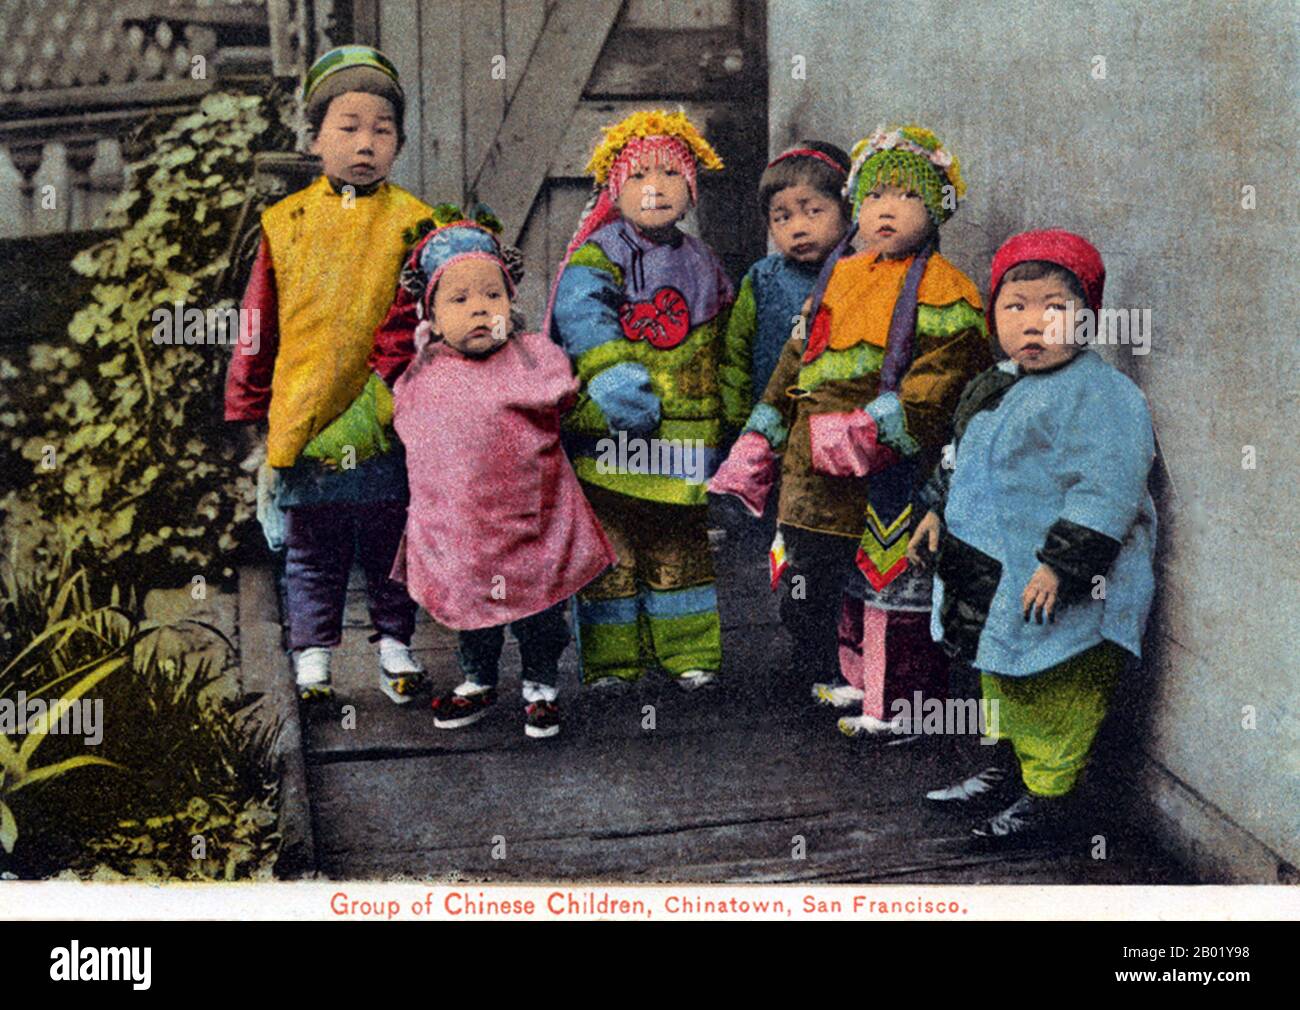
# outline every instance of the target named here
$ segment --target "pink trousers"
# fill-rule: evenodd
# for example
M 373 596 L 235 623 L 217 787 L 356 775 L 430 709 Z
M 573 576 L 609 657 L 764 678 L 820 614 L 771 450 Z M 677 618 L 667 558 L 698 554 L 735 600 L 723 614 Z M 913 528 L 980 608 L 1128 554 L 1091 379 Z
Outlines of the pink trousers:
M 942 649 L 930 636 L 930 614 L 926 612 L 885 611 L 845 594 L 843 598 L 838 628 L 839 657 L 841 674 L 850 684 L 864 691 L 863 713 L 887 722 L 895 716 L 894 701 L 904 698 L 910 707 L 918 690 L 923 698 L 947 698 L 948 660 Z

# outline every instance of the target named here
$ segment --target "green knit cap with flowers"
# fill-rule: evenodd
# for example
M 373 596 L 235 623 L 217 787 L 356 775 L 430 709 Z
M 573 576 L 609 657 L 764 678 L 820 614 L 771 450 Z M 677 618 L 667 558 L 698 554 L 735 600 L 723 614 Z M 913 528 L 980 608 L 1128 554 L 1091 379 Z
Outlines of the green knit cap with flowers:
M 887 129 L 880 127 L 852 149 L 853 166 L 845 190 L 845 196 L 850 202 L 854 221 L 866 195 L 879 185 L 891 185 L 910 190 L 920 195 L 934 224 L 938 226 L 949 218 L 966 191 L 958 159 L 946 150 L 933 132 L 915 125 Z

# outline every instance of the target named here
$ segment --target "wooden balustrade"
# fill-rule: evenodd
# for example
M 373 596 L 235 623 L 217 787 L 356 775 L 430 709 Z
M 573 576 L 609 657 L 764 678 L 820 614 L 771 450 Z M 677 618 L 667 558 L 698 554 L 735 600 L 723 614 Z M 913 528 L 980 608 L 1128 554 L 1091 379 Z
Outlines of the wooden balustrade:
M 195 107 L 206 93 L 225 82 L 275 76 L 298 77 L 321 47 L 351 37 L 352 3 L 330 0 L 249 0 L 215 3 L 198 0 L 129 0 L 111 5 L 73 0 L 8 0 L 0 6 L 0 49 L 6 56 L 0 67 L 0 145 L 17 174 L 16 192 L 0 193 L 6 233 L 28 234 L 89 228 L 108 193 L 120 187 L 118 159 L 101 162 L 102 141 L 122 139 L 150 116 L 175 116 Z M 54 185 L 55 208 L 43 205 L 39 186 Z

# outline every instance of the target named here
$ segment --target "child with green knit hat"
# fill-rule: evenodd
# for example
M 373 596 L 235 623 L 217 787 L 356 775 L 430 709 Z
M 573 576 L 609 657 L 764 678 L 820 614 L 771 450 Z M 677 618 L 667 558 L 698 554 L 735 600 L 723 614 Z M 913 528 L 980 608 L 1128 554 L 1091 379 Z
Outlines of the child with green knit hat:
M 244 296 L 242 317 L 259 319 L 260 331 L 256 354 L 234 354 L 228 367 L 225 420 L 244 423 L 250 438 L 265 444 L 265 471 L 278 486 L 269 516 L 285 515 L 287 625 L 299 691 L 306 700 L 331 695 L 330 658 L 341 637 L 344 600 L 354 552 L 365 570 L 370 614 L 378 639 L 380 689 L 397 704 L 408 703 L 420 681 L 421 670 L 409 652 L 416 608 L 401 585 L 388 577 L 406 520 L 407 482 L 399 444 L 383 435 L 382 422 L 391 417 L 391 395 L 367 364 L 376 328 L 390 306 L 407 245 L 406 233 L 433 212 L 427 204 L 385 180 L 403 141 L 404 96 L 395 66 L 381 52 L 366 46 L 344 46 L 323 54 L 308 71 L 304 85 L 305 113 L 314 133 L 310 151 L 322 159 L 323 173 L 314 183 L 276 203 L 262 214 L 260 246 Z M 371 423 L 359 429 L 352 423 L 359 410 Z M 328 448 L 330 441 L 358 450 L 354 453 Z M 344 428 L 346 439 L 330 438 Z M 268 539 L 279 539 L 268 524 Z
M 862 715 L 840 720 L 840 729 L 850 735 L 893 731 L 891 704 L 919 689 L 926 697 L 946 694 L 947 663 L 929 636 L 930 580 L 907 566 L 904 554 L 913 518 L 911 495 L 948 438 L 952 411 L 964 384 L 992 360 L 976 285 L 938 252 L 939 227 L 952 215 L 965 191 L 956 159 L 931 131 L 911 126 L 877 131 L 854 147 L 852 169 L 845 187 L 854 225 L 824 266 L 807 308 L 807 336 L 797 331 L 786 344 L 771 380 L 709 490 L 737 497 L 754 515 L 761 514 L 780 467 L 779 529 L 773 548 L 773 580 L 787 576 L 780 613 L 792 640 L 794 668 L 819 701 L 841 708 L 859 707 Z

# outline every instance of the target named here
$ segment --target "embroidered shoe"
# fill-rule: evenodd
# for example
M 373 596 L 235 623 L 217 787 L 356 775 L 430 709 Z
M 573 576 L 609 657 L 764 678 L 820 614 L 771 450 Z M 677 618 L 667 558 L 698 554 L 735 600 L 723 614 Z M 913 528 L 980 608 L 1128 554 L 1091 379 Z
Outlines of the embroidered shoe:
M 676 677 L 675 682 L 680 688 L 686 691 L 695 691 L 715 683 L 717 679 L 716 673 L 712 671 L 696 670 L 689 670 Z
M 554 701 L 539 700 L 525 706 L 525 735 L 532 738 L 545 738 L 558 735 L 560 728 L 560 720 L 558 706 Z
M 424 671 L 411 653 L 408 645 L 388 636 L 384 636 L 379 643 L 380 668 L 379 675 L 379 688 L 390 700 L 399 705 L 409 704 L 424 685 Z
M 924 800 L 934 808 L 948 810 L 973 811 L 979 809 L 996 809 L 1012 800 L 1020 778 L 1015 770 L 1002 765 L 991 765 L 951 785 L 925 792 Z
M 863 701 L 865 694 L 863 690 L 843 682 L 837 683 L 816 683 L 812 685 L 812 695 L 819 704 L 826 705 L 836 708 L 849 708 L 858 705 Z
M 394 703 L 398 705 L 409 704 L 419 694 L 425 683 L 424 673 L 419 672 L 400 674 L 391 674 L 381 669 L 379 676 L 379 688 Z
M 983 850 L 996 850 L 1045 845 L 1059 845 L 1063 840 L 1063 833 L 1066 826 L 1066 799 L 1062 797 L 1047 797 L 1025 792 L 1009 806 L 989 819 L 972 827 L 970 834 L 972 845 Z
M 612 675 L 599 678 L 593 681 L 588 682 L 585 686 L 602 692 L 614 694 L 621 693 L 631 687 L 634 682 L 628 679 Z
M 431 706 L 434 713 L 434 723 L 436 727 L 446 729 L 460 728 L 471 725 L 484 717 L 489 709 L 496 701 L 497 692 L 495 688 L 486 688 L 467 693 L 450 692 L 434 699 Z
M 331 682 L 327 681 L 298 685 L 299 699 L 304 702 L 311 703 L 333 700 L 334 694 Z

